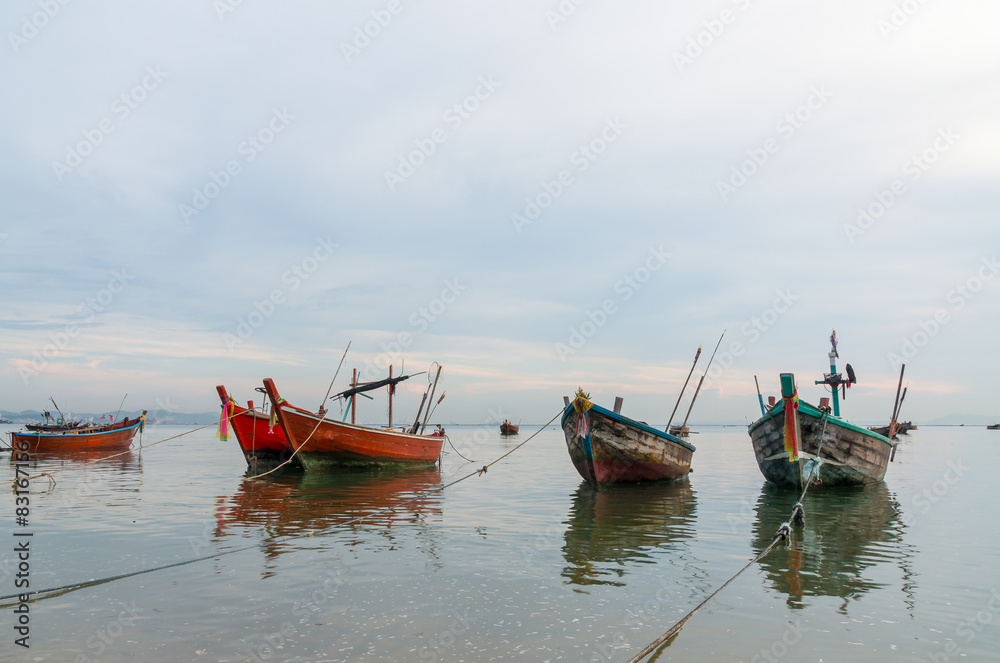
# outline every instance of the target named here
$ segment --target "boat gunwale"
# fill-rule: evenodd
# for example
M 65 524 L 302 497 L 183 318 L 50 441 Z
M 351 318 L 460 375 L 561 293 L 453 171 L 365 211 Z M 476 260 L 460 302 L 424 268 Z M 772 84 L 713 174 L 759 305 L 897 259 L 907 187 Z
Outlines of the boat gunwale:
M 609 419 L 651 434 L 668 441 L 679 445 L 693 452 L 697 450 L 695 446 L 681 439 L 666 432 L 661 431 L 646 424 L 629 418 L 622 415 L 606 409 L 596 404 L 592 404 L 588 411 L 593 410 Z M 570 413 L 575 411 L 572 402 L 567 407 L 561 420 L 561 428 L 565 428 L 566 421 Z
M 87 433 L 79 432 L 80 433 L 64 432 L 32 432 L 10 431 L 14 435 L 27 437 L 50 438 L 66 438 L 75 439 L 97 435 L 106 435 L 110 433 L 116 433 L 130 430 L 139 426 L 142 423 L 141 418 L 136 423 L 125 427 Z
M 830 423 L 855 432 L 860 433 L 881 441 L 890 446 L 895 445 L 890 439 L 876 432 L 849 422 L 830 413 L 827 419 Z M 752 435 L 754 431 L 769 420 L 784 412 L 783 400 L 777 403 L 768 413 L 748 426 L 748 433 Z M 826 413 L 815 406 L 805 401 L 799 400 L 799 411 L 821 419 Z

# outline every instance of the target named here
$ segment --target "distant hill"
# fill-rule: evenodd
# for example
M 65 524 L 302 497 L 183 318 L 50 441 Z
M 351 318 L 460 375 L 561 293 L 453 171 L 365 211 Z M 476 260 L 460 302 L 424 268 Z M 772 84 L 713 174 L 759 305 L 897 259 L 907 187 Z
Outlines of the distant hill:
M 152 409 L 147 412 L 146 421 L 151 424 L 205 425 L 210 424 L 218 420 L 219 412 L 186 413 L 170 412 L 164 410 Z M 34 410 L 15 412 L 0 410 L 0 418 L 10 420 L 16 424 L 37 423 L 43 421 L 43 412 Z M 98 413 L 84 412 L 71 412 L 66 415 L 72 420 L 89 420 L 98 421 L 103 416 L 108 414 L 115 415 L 115 411 Z M 141 414 L 141 410 L 122 410 L 116 419 L 120 420 L 123 416 L 136 417 Z M 51 414 L 56 415 L 54 411 L 50 410 Z
M 923 421 L 917 422 L 928 425 L 990 425 L 1000 423 L 1000 415 L 991 417 L 980 415 L 950 414 L 943 417 L 927 421 Z

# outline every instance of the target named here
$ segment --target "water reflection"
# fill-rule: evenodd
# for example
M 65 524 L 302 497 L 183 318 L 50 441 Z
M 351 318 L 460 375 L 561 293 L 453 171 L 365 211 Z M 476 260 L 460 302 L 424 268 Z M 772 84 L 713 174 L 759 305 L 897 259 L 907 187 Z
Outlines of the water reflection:
M 90 467 L 105 469 L 114 469 L 129 472 L 142 473 L 142 456 L 139 448 L 116 452 L 105 449 L 62 449 L 35 452 L 29 453 L 28 467 L 46 472 L 52 472 L 70 469 L 83 469 Z M 15 461 L 13 454 L 11 454 L 11 462 Z M 85 464 L 94 462 L 93 466 Z
M 428 515 L 440 515 L 440 492 L 423 494 L 441 486 L 440 469 L 434 468 L 387 473 L 367 472 L 324 473 L 298 472 L 256 479 L 245 478 L 238 489 L 217 512 L 217 537 L 239 532 L 246 537 L 259 537 L 262 529 L 265 534 L 260 545 L 271 561 L 290 547 L 287 537 L 309 537 L 336 532 L 351 532 L 355 534 L 349 543 L 355 545 L 363 540 L 370 543 L 374 537 L 380 537 L 381 547 L 392 550 L 395 544 L 394 528 L 409 524 L 421 525 Z
M 568 583 L 576 585 L 604 585 L 625 586 L 624 578 L 630 564 L 655 562 L 655 554 L 693 536 L 693 522 L 696 505 L 695 493 L 687 480 L 680 482 L 656 482 L 640 484 L 619 484 L 598 488 L 584 481 L 575 492 L 565 534 L 564 556 L 569 565 L 562 574 Z
M 804 598 L 810 596 L 831 596 L 844 598 L 839 611 L 846 615 L 850 600 L 887 585 L 871 579 L 873 567 L 890 561 L 903 571 L 905 593 L 914 589 L 909 563 L 912 552 L 902 541 L 904 531 L 899 504 L 883 481 L 873 485 L 839 488 L 809 495 L 804 502 L 806 521 L 804 528 L 793 528 L 792 541 L 780 545 L 760 562 L 773 588 L 788 596 L 787 605 L 792 608 L 805 608 Z M 799 491 L 765 484 L 757 501 L 753 548 L 758 553 L 766 548 L 781 523 L 786 522 L 800 495 Z

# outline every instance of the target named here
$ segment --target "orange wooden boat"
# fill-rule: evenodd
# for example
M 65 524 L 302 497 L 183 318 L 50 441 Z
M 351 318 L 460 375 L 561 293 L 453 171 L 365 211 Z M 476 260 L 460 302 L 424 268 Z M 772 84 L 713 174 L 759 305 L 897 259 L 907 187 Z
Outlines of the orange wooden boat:
M 511 423 L 505 420 L 501 425 L 500 428 L 501 435 L 505 436 L 516 435 L 519 433 L 519 426 Z
M 129 448 L 135 435 L 143 429 L 146 410 L 139 417 L 132 419 L 126 418 L 117 423 L 80 429 L 70 429 L 59 431 L 49 431 L 11 432 L 12 447 L 17 451 L 40 452 L 58 451 L 68 449 L 81 449 L 124 450 Z
M 298 450 L 297 455 L 306 471 L 379 466 L 433 466 L 440 457 L 444 437 L 437 434 L 422 435 L 385 428 L 374 428 L 331 420 L 290 404 L 280 397 L 272 380 L 268 377 L 263 383 L 278 419 L 293 449 Z M 353 398 L 355 394 L 347 393 Z
M 289 459 L 293 450 L 281 426 L 276 422 L 272 423 L 269 416 L 253 408 L 253 401 L 248 401 L 248 407 L 242 407 L 230 396 L 223 385 L 217 385 L 217 391 L 224 407 L 224 416 L 228 416 L 234 434 L 248 465 L 252 467 L 261 464 L 279 464 Z M 300 465 L 294 459 L 291 464 Z

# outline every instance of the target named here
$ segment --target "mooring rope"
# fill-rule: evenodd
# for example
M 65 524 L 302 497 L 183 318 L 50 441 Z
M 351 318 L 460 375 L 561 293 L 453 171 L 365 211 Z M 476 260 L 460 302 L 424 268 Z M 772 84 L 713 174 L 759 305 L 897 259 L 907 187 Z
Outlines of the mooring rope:
M 799 526 L 804 525 L 804 514 L 803 501 L 807 492 L 811 486 L 814 477 L 818 476 L 821 462 L 820 454 L 825 438 L 825 432 L 828 413 L 824 413 L 823 419 L 824 423 L 820 438 L 820 442 L 815 455 L 816 461 L 810 469 L 810 473 L 799 499 L 794 506 L 788 521 L 781 524 L 767 547 L 672 627 L 667 632 L 630 659 L 629 663 L 637 663 L 677 634 L 692 617 L 718 594 L 749 568 L 758 562 L 773 550 L 779 541 L 787 540 L 792 532 L 790 523 Z
M 131 577 L 182 566 L 241 552 L 259 547 L 256 543 L 245 546 L 216 552 L 212 554 L 150 568 L 98 579 L 69 584 L 59 587 L 24 593 L 33 603 L 88 587 L 107 583 Z M 523 442 L 485 466 L 440 487 L 429 489 L 410 499 L 337 524 L 318 531 L 321 535 L 327 531 L 359 523 L 384 513 L 426 498 L 431 494 L 441 492 L 474 476 L 481 476 L 491 466 L 496 464 L 526 444 L 562 414 L 561 410 L 553 418 Z M 303 538 L 316 536 L 317 532 L 313 531 L 305 534 L 284 536 L 274 539 L 275 544 Z M 0 596 L 0 609 L 16 603 L 5 604 L 4 602 L 15 598 L 19 603 L 21 594 Z

